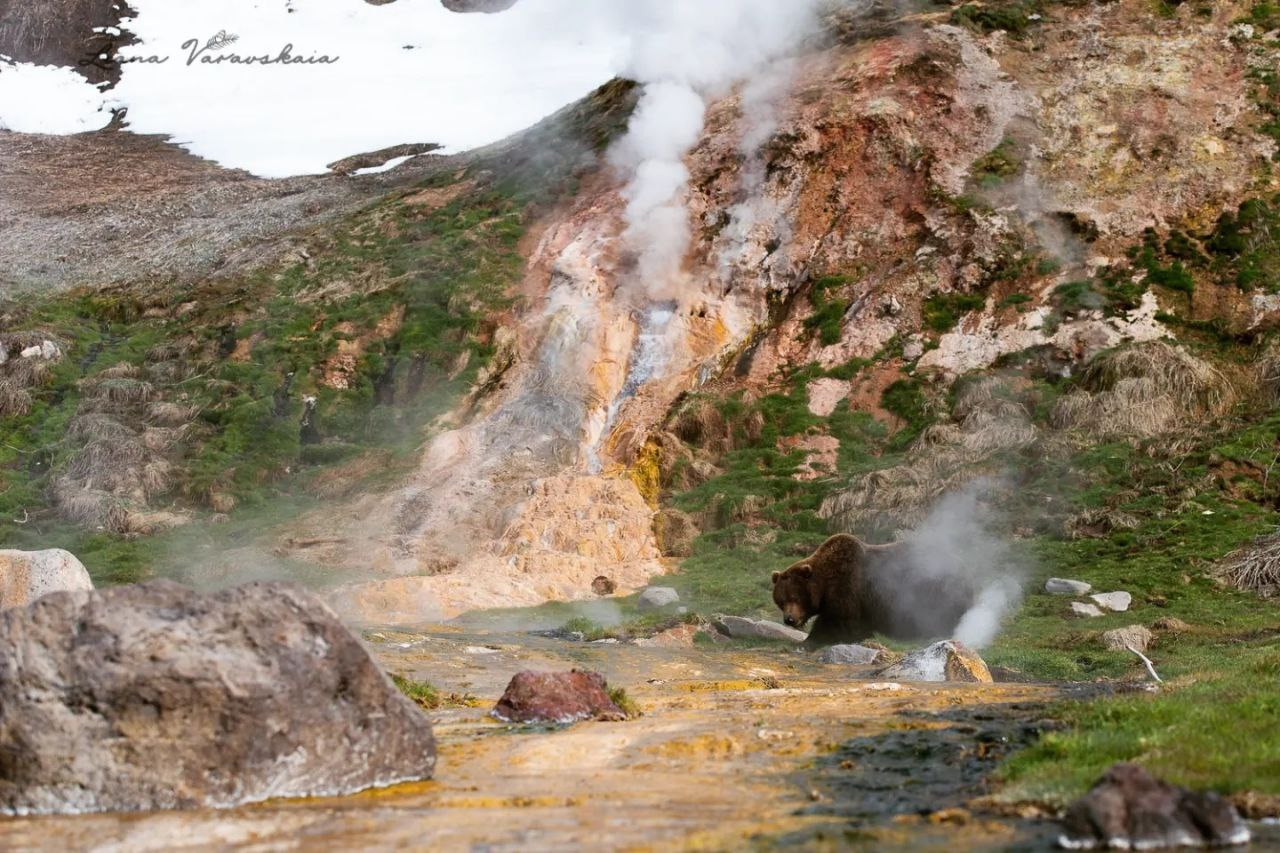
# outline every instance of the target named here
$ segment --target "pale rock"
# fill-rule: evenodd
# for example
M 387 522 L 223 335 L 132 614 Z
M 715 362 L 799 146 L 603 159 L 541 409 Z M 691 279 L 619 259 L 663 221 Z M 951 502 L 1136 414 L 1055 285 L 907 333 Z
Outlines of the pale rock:
M 1071 602 L 1071 610 L 1073 615 L 1081 617 L 1099 617 L 1104 614 L 1096 605 L 1089 603 Z
M 881 650 L 855 644 L 841 644 L 828 647 L 819 654 L 817 659 L 820 663 L 864 665 L 873 664 L 879 661 L 883 654 Z
M 1058 578 L 1051 578 L 1045 582 L 1045 592 L 1051 594 L 1076 596 L 1089 594 L 1092 588 L 1090 584 L 1081 581 Z
M 637 601 L 637 608 L 643 611 L 660 609 L 680 602 L 679 595 L 675 589 L 667 587 L 651 587 L 644 590 L 640 595 Z
M 0 550 L 0 610 L 27 605 L 44 595 L 52 592 L 93 590 L 93 583 L 83 564 L 71 553 L 59 548 L 37 551 Z
M 808 636 L 803 632 L 775 622 L 764 620 L 754 620 L 742 617 L 721 615 L 715 617 L 712 624 L 720 632 L 737 639 L 748 638 L 760 638 L 797 642 L 803 642 Z
M 907 681 L 992 683 L 993 679 L 986 664 L 977 653 L 958 641 L 946 640 L 908 654 L 903 660 L 877 672 L 878 677 Z
M 850 386 L 848 382 L 831 378 L 822 378 L 810 382 L 807 387 L 809 411 L 816 416 L 827 417 L 833 413 L 841 401 L 847 398 L 850 392 Z
M 1132 625 L 1105 632 L 1102 636 L 1102 641 L 1106 648 L 1114 651 L 1135 650 L 1139 652 L 1145 651 L 1154 639 L 1152 632 L 1143 625 Z
M 1090 596 L 1091 600 L 1104 610 L 1115 612 L 1124 612 L 1128 610 L 1132 601 L 1131 593 L 1120 591 L 1101 593 Z

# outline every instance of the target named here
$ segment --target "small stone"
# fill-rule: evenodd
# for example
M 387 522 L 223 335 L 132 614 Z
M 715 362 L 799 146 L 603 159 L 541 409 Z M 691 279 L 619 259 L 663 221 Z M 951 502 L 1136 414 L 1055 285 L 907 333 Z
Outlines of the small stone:
M 1118 592 L 1101 593 L 1090 596 L 1091 600 L 1105 610 L 1116 612 L 1124 612 L 1128 610 L 1132 601 L 1132 597 L 1129 592 L 1117 591 Z
M 1165 631 L 1179 633 L 1186 632 L 1191 630 L 1191 626 L 1187 623 L 1175 617 L 1161 617 L 1152 624 L 1152 629 L 1159 631 Z
M 807 635 L 803 632 L 778 623 L 765 620 L 754 620 L 742 617 L 721 615 L 713 618 L 713 626 L 722 633 L 732 638 L 758 638 L 802 642 L 807 639 Z
M 512 678 L 503 695 L 491 713 L 498 720 L 511 723 L 550 723 L 567 724 L 588 719 L 615 721 L 625 720 L 626 715 L 610 698 L 605 678 L 597 673 L 576 669 L 569 672 L 549 672 L 523 671 Z
M 856 644 L 842 644 L 828 647 L 822 650 L 817 659 L 819 663 L 865 665 L 877 663 L 884 654 L 879 650 Z
M 1142 625 L 1133 625 L 1116 629 L 1105 632 L 1102 636 L 1103 643 L 1108 649 L 1116 651 L 1123 651 L 1131 649 L 1141 652 L 1146 650 L 1154 639 L 1152 632 Z
M 924 353 L 924 346 L 922 341 L 916 340 L 909 340 L 903 346 L 903 358 L 907 361 L 914 361 L 920 358 Z
M 1092 588 L 1090 584 L 1081 581 L 1057 578 L 1050 578 L 1045 585 L 1045 592 L 1051 594 L 1076 596 L 1088 594 Z
M 90 576 L 81 562 L 69 552 L 58 548 L 38 551 L 0 550 L 0 609 L 25 606 L 46 594 L 58 591 L 90 591 L 94 589 Z
M 1100 617 L 1104 613 L 1094 604 L 1078 602 L 1072 602 L 1070 606 L 1073 615 L 1081 617 Z
M 667 587 L 649 587 L 641 593 L 637 602 L 637 608 L 643 611 L 659 609 L 679 603 L 679 595 L 675 589 Z
M 1090 791 L 1070 806 L 1063 820 L 1063 832 L 1058 840 L 1059 846 L 1069 849 L 1102 849 L 1147 850 L 1181 847 L 1212 847 L 1247 844 L 1251 833 L 1232 804 L 1214 792 L 1193 792 L 1155 778 L 1138 765 L 1121 763 L 1112 766 Z
M 910 681 L 942 682 L 943 681 L 993 683 L 993 679 L 986 664 L 977 653 L 957 641 L 949 640 L 939 642 L 909 654 L 901 661 L 877 672 L 878 677 Z

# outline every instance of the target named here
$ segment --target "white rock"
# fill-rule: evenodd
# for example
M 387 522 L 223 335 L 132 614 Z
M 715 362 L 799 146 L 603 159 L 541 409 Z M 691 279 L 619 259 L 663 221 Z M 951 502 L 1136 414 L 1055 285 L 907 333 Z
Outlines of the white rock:
M 876 663 L 883 653 L 879 650 L 856 644 L 842 644 L 831 646 L 823 650 L 818 656 L 817 660 L 822 663 L 864 665 Z
M 73 554 L 61 549 L 49 549 L 38 551 L 0 550 L 0 609 L 25 606 L 44 595 L 60 591 L 93 590 L 93 584 L 85 567 Z
M 1045 593 L 1076 596 L 1088 594 L 1092 588 L 1090 584 L 1081 581 L 1057 578 L 1050 578 L 1045 584 Z
M 850 386 L 848 382 L 831 378 L 822 378 L 810 382 L 807 387 L 808 399 L 808 407 L 811 413 L 820 417 L 825 417 L 831 415 L 850 392 Z
M 1120 591 L 1101 593 L 1090 596 L 1091 600 L 1103 609 L 1115 612 L 1124 612 L 1128 610 L 1132 601 L 1132 597 L 1129 593 Z
M 1094 604 L 1078 602 L 1072 602 L 1071 607 L 1072 613 L 1077 616 L 1086 617 L 1100 617 L 1104 613 Z
M 993 679 L 986 664 L 973 650 L 954 640 L 936 642 L 927 647 L 910 653 L 900 661 L 878 672 L 878 676 L 898 680 L 936 682 L 953 681 L 987 683 L 992 683 Z
M 762 638 L 801 642 L 807 639 L 807 634 L 803 632 L 778 623 L 765 620 L 754 620 L 742 617 L 720 615 L 713 620 L 713 624 L 723 633 L 734 638 Z
M 637 606 L 641 611 L 660 609 L 679 602 L 679 595 L 675 589 L 667 587 L 651 587 L 644 590 L 640 595 L 637 602 Z

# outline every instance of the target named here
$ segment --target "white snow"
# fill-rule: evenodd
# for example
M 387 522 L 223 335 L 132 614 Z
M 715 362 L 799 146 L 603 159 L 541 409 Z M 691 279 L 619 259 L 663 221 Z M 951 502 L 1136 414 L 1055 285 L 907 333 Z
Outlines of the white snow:
M 0 61 L 0 128 L 23 133 L 68 134 L 101 129 L 111 121 L 111 112 L 102 108 L 103 97 L 97 88 L 71 69 Z
M 611 16 L 586 13 L 579 0 L 525 0 L 497 15 L 451 13 L 436 0 L 401 0 L 381 7 L 354 0 L 133 0 L 136 18 L 123 23 L 140 41 L 120 51 L 125 58 L 168 56 L 164 64 L 127 63 L 118 86 L 103 96 L 70 69 L 0 66 L 0 125 L 28 132 L 69 133 L 102 127 L 111 117 L 101 106 L 127 106 L 129 128 L 135 132 L 166 134 L 197 155 L 268 177 L 324 172 L 329 161 L 402 143 L 435 142 L 448 154 L 493 142 L 529 126 L 615 76 L 627 60 L 628 34 Z M 332 64 L 281 65 L 189 63 L 188 39 L 201 46 L 221 30 L 238 37 L 234 43 L 203 55 L 276 56 L 287 43 L 296 57 L 337 57 Z
M 353 172 L 354 175 L 363 175 L 379 173 L 388 171 L 408 161 L 418 155 L 405 155 L 392 158 L 377 166 L 366 167 L 358 169 Z

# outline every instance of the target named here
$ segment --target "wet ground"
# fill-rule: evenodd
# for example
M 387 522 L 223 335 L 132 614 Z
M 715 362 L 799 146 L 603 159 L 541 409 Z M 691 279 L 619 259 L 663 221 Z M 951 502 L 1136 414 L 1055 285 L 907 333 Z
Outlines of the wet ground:
M 963 807 L 984 792 L 988 772 L 1003 755 L 1037 735 L 1042 707 L 1058 690 L 1044 685 L 933 685 L 877 682 L 867 668 L 825 666 L 794 650 L 706 644 L 667 648 L 569 642 L 534 635 L 443 627 L 416 633 L 367 632 L 373 653 L 391 671 L 426 680 L 468 702 L 433 711 L 440 754 L 435 780 L 347 797 L 266 803 L 232 810 L 0 820 L 0 845 L 7 849 L 138 851 L 198 849 L 279 850 L 350 850 L 731 849 L 794 846 L 808 849 L 953 850 L 1048 849 L 1053 824 L 985 816 Z M 486 716 L 513 673 L 524 668 L 563 669 L 574 666 L 593 668 L 627 690 L 644 715 L 623 723 L 583 723 L 564 729 L 510 727 Z

